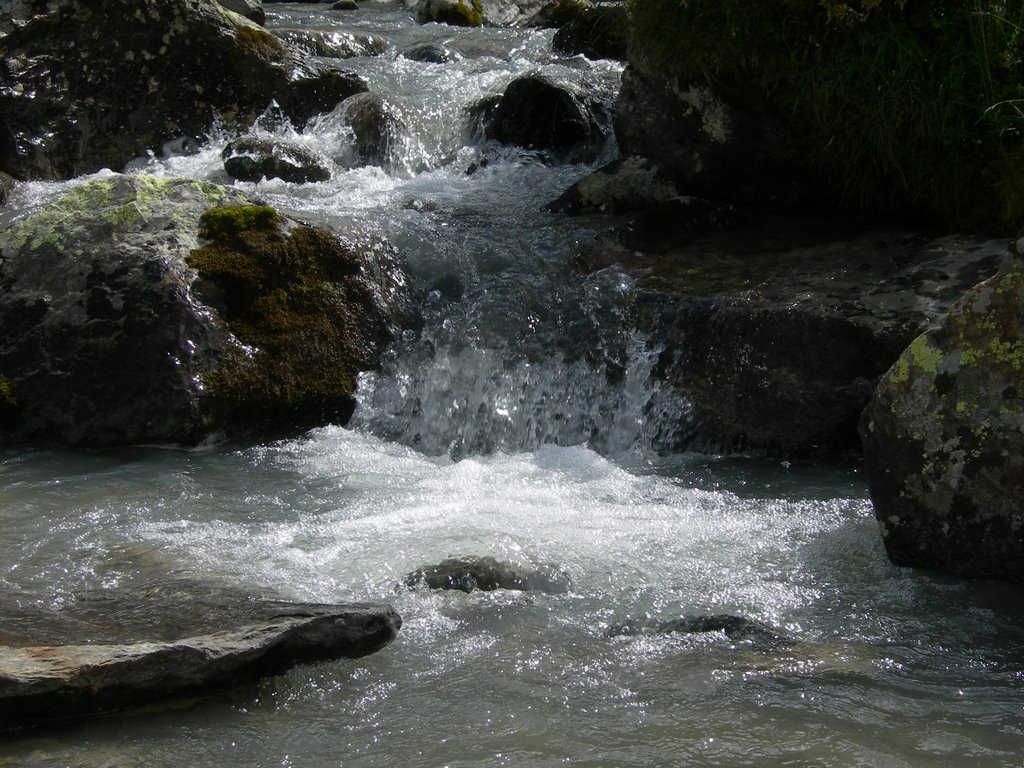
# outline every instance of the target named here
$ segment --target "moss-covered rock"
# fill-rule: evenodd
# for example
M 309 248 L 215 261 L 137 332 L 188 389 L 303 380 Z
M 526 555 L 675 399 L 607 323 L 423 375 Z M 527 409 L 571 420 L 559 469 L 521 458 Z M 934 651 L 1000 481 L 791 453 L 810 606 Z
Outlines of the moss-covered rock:
M 237 191 L 195 181 L 112 175 L 87 181 L 0 234 L 0 371 L 5 379 L 0 440 L 43 439 L 73 444 L 193 443 L 215 433 L 239 434 L 262 429 L 342 420 L 350 410 L 356 372 L 373 365 L 382 344 L 405 310 L 404 275 L 396 264 L 394 251 L 381 239 L 355 230 L 342 238 L 288 219 L 269 207 L 253 206 Z
M 860 422 L 872 498 L 888 554 L 896 564 L 934 568 L 954 573 L 1024 583 L 1024 261 L 1017 255 L 1008 258 L 997 275 L 973 288 L 956 303 L 939 327 L 916 338 L 881 381 Z
M 205 397 L 219 422 L 229 427 L 252 419 L 289 426 L 347 421 L 353 407 L 357 373 L 373 366 L 391 330 L 363 273 L 363 249 L 369 247 L 387 253 L 386 242 L 346 242 L 326 231 L 284 221 L 274 208 L 248 205 L 213 208 L 202 215 L 200 236 L 211 241 L 186 258 L 203 281 L 214 286 L 221 315 L 243 346 L 233 349 L 215 370 L 203 374 Z
M 484 9 L 482 0 L 418 0 L 416 7 L 417 20 L 422 24 L 433 22 L 442 23 L 454 26 L 466 26 L 470 27 L 481 26 L 484 21 Z

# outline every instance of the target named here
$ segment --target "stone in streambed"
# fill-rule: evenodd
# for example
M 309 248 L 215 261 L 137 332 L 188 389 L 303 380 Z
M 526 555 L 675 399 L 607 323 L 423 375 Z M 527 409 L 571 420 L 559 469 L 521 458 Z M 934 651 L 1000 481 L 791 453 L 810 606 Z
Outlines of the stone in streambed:
M 941 322 L 915 339 L 879 382 L 860 422 L 869 487 L 888 556 L 895 564 L 936 569 L 959 575 L 1003 580 L 1024 585 L 1024 260 L 1019 252 L 1010 252 L 996 275 L 972 288 L 953 305 Z
M 401 626 L 401 618 L 389 605 L 371 604 L 332 605 L 284 602 L 229 587 L 187 581 L 172 581 L 136 589 L 79 594 L 60 610 L 20 609 L 20 601 L 0 599 L 0 624 L 3 628 L 0 650 L 0 729 L 20 729 L 212 692 L 283 671 L 297 664 L 367 655 L 391 643 Z
M 481 0 L 418 0 L 415 6 L 417 20 L 421 25 L 432 22 L 448 24 L 452 26 L 477 27 L 483 25 L 484 15 L 484 7 Z
M 222 152 L 225 170 L 232 178 L 249 182 L 257 182 L 264 178 L 280 178 L 285 181 L 295 183 L 318 182 L 329 180 L 331 175 L 325 161 L 310 150 L 297 143 L 279 139 L 244 137 L 229 143 Z
M 608 637 L 679 633 L 686 634 L 699 634 L 713 632 L 720 632 L 733 641 L 749 641 L 755 645 L 767 647 L 780 647 L 793 645 L 796 641 L 780 633 L 767 624 L 740 616 L 724 614 L 687 616 L 663 621 L 647 619 L 630 620 L 612 625 L 607 632 Z
M 571 582 L 567 574 L 553 569 L 545 568 L 526 569 L 508 562 L 499 561 L 492 557 L 467 557 L 451 557 L 434 566 L 424 566 L 409 574 L 404 583 L 410 587 L 424 585 L 432 589 L 457 590 L 469 593 L 476 590 L 489 591 L 500 589 L 526 591 L 536 591 L 561 595 L 571 590 Z

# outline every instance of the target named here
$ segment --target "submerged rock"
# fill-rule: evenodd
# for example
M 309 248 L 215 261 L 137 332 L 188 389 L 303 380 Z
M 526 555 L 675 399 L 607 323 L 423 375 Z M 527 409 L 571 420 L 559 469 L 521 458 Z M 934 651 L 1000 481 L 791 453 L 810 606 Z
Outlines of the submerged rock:
M 133 589 L 79 594 L 59 610 L 21 609 L 14 601 L 0 600 L 3 643 L 0 647 L 0 731 L 31 727 L 222 690 L 262 676 L 277 674 L 297 664 L 361 656 L 375 652 L 392 641 L 401 627 L 401 618 L 389 605 L 369 604 L 332 605 L 285 602 L 222 586 L 185 581 L 173 581 Z
M 273 33 L 297 50 L 311 56 L 342 59 L 375 56 L 385 53 L 389 47 L 387 41 L 370 34 L 345 31 L 335 31 L 304 29 L 275 29 Z
M 424 585 L 432 589 L 457 590 L 469 593 L 476 590 L 491 591 L 499 589 L 542 592 L 562 595 L 571 589 L 571 582 L 567 574 L 548 568 L 523 569 L 519 566 L 489 557 L 457 557 L 447 559 L 434 566 L 424 566 L 409 574 L 404 581 L 407 586 Z
M 264 178 L 277 178 L 294 183 L 329 181 L 331 174 L 324 160 L 302 145 L 277 138 L 244 137 L 227 144 L 223 153 L 225 171 L 233 178 L 243 181 L 257 182 Z
M 574 184 L 548 207 L 551 211 L 573 214 L 591 212 L 618 213 L 648 209 L 654 206 L 680 197 L 679 188 L 650 159 L 636 156 L 631 156 L 616 160 L 596 170 Z
M 938 326 L 917 337 L 882 378 L 860 422 L 870 491 L 888 556 L 898 565 L 932 568 L 960 575 L 1000 579 L 1024 585 L 1024 312 L 1024 262 L 1019 254 L 1010 254 L 996 275 L 971 289 L 955 303 Z
M 362 93 L 345 100 L 325 121 L 350 129 L 353 139 L 351 147 L 354 154 L 354 158 L 347 158 L 349 165 L 379 165 L 387 167 L 398 159 L 392 156 L 398 143 L 408 130 L 400 105 L 377 93 Z
M 551 150 L 559 157 L 594 156 L 605 140 L 601 119 L 601 106 L 595 101 L 568 84 L 560 83 L 544 75 L 534 74 L 517 78 L 510 83 L 497 103 L 486 111 L 485 132 L 488 138 L 530 149 Z
M 402 50 L 399 55 L 403 58 L 424 63 L 444 64 L 459 60 L 461 55 L 441 43 L 428 41 L 414 44 Z
M 0 373 L 17 408 L 0 420 L 0 439 L 44 439 L 73 444 L 193 443 L 215 433 L 240 434 L 268 428 L 296 428 L 346 420 L 352 410 L 356 374 L 375 365 L 379 352 L 407 311 L 404 276 L 388 243 L 356 229 L 340 236 L 285 218 L 271 208 L 252 205 L 238 192 L 204 182 L 112 175 L 78 185 L 59 200 L 22 219 L 0 235 Z
M 649 619 L 630 620 L 612 625 L 607 632 L 608 637 L 676 633 L 693 634 L 720 632 L 733 641 L 749 641 L 755 645 L 774 648 L 793 645 L 797 641 L 779 632 L 767 624 L 739 616 L 725 614 L 688 616 L 664 621 L 657 621 Z
M 310 62 L 261 26 L 211 0 L 88 3 L 79 0 L 16 3 L 12 32 L 0 38 L 0 56 L 6 64 L 0 72 L 0 168 L 19 178 L 69 178 L 104 168 L 122 169 L 129 161 L 181 138 L 192 139 L 206 135 L 217 120 L 230 127 L 246 127 L 275 100 L 296 125 L 332 108 L 346 96 L 367 88 L 360 78 Z

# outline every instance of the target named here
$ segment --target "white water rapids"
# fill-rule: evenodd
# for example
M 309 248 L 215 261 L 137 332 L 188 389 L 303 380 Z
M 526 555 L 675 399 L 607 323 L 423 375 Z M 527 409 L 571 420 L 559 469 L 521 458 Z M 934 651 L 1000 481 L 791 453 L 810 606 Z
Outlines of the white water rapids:
M 463 108 L 502 89 L 514 76 L 537 69 L 573 79 L 610 98 L 619 79 L 619 64 L 552 57 L 549 32 L 416 26 L 409 12 L 370 3 L 356 14 L 333 14 L 318 6 L 269 5 L 269 26 L 369 31 L 390 41 L 391 53 L 347 62 L 377 90 L 401 100 L 409 129 L 387 167 L 342 168 L 352 138 L 325 119 L 303 135 L 269 120 L 264 130 L 293 138 L 340 162 L 332 181 L 300 186 L 275 180 L 238 186 L 300 216 L 337 225 L 356 219 L 383 231 L 402 250 L 423 300 L 424 325 L 396 342 L 380 372 L 363 377 L 358 411 L 348 429 L 330 426 L 289 441 L 183 450 L 151 448 L 95 452 L 30 449 L 0 451 L 0 589 L 42 604 L 58 603 L 77 590 L 183 576 L 271 589 L 303 601 L 390 601 L 405 620 L 396 642 L 370 657 L 307 666 L 181 709 L 108 718 L 0 741 L 0 766 L 295 766 L 326 767 L 628 766 L 1010 768 L 1024 766 L 1024 624 L 1020 590 L 944 579 L 893 567 L 885 559 L 862 477 L 856 467 L 783 464 L 745 457 L 657 456 L 668 431 L 686 426 L 687 406 L 647 382 L 654 349 L 616 330 L 615 316 L 631 281 L 613 268 L 584 277 L 567 268 L 592 223 L 544 213 L 542 207 L 592 166 L 548 166 L 526 151 L 498 147 L 470 134 Z M 453 555 L 489 555 L 526 566 L 556 566 L 573 580 L 568 594 L 434 592 L 397 587 L 406 573 Z M 607 637 L 609 626 L 628 619 L 728 613 L 759 620 L 798 640 L 792 647 L 767 649 L 720 634 Z M 139 159 L 134 171 L 228 182 L 219 158 L 228 136 L 215 136 L 194 154 Z M 422 39 L 443 42 L 463 57 L 445 65 L 410 62 L 394 52 Z M 20 188 L 13 203 L 24 211 L 59 194 L 67 184 L 30 184 Z

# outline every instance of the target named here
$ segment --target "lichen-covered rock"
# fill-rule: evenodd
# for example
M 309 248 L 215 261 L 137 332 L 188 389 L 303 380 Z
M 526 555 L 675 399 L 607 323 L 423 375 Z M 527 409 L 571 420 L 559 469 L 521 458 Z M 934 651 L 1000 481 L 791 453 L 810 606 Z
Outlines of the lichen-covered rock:
M 294 183 L 319 182 L 329 180 L 331 173 L 324 159 L 300 144 L 277 138 L 244 137 L 228 143 L 222 153 L 225 170 L 231 177 L 242 181 L 257 182 L 264 178 L 277 178 Z
M 596 155 L 606 139 L 602 124 L 604 115 L 600 103 L 570 86 L 539 74 L 518 77 L 510 83 L 495 106 L 487 112 L 485 131 L 487 137 L 503 143 L 552 152 L 557 158 L 577 159 Z
M 44 439 L 73 444 L 193 443 L 215 433 L 240 434 L 271 427 L 299 427 L 345 419 L 352 409 L 355 374 L 372 365 L 391 328 L 405 312 L 404 279 L 386 242 L 357 231 L 343 238 L 287 220 L 271 209 L 251 205 L 237 192 L 201 182 L 112 175 L 84 182 L 58 200 L 0 232 L 0 372 L 11 405 L 0 421 L 0 439 Z
M 706 84 L 685 82 L 659 73 L 645 74 L 631 64 L 623 74 L 622 85 L 613 113 L 614 132 L 623 155 L 636 155 L 652 158 L 684 193 L 726 202 L 756 202 L 761 208 L 773 198 L 791 195 L 791 169 L 765 166 L 766 147 L 784 139 L 781 129 L 766 117 L 737 107 Z
M 526 591 L 536 591 L 554 594 L 567 593 L 571 588 L 571 582 L 567 574 L 548 567 L 525 568 L 490 557 L 475 557 L 469 556 L 449 558 L 434 566 L 424 566 L 407 575 L 405 582 L 410 587 L 424 585 L 432 589 L 467 591 L 491 591 L 499 589 Z
M 887 553 L 896 564 L 933 568 L 956 574 L 1024 583 L 1024 263 L 1018 253 L 1008 258 L 998 273 L 970 290 L 954 304 L 940 325 L 916 338 L 883 377 L 862 417 L 861 428 L 869 484 Z
M 613 161 L 593 172 L 574 184 L 549 206 L 549 210 L 571 214 L 593 212 L 616 213 L 643 210 L 679 197 L 680 193 L 675 183 L 663 173 L 651 159 L 635 156 L 630 156 Z
M 131 160 L 176 139 L 202 137 L 218 119 L 228 126 L 245 126 L 275 100 L 296 124 L 334 107 L 341 99 L 367 87 L 359 78 L 304 61 L 281 40 L 257 24 L 211 0 L 148 0 L 93 3 L 77 0 L 30 0 L 18 6 L 19 19 L 0 43 L 0 168 L 19 178 L 69 178 L 103 168 L 119 169 Z
M 46 726 L 58 721 L 133 708 L 147 703 L 218 691 L 267 675 L 277 674 L 298 664 L 364 656 L 390 644 L 401 627 L 401 618 L 389 605 L 369 604 L 330 605 L 289 602 L 231 587 L 190 581 L 171 580 L 157 584 L 76 594 L 61 608 L 51 611 L 0 599 L 0 615 L 4 628 L 4 645 L 0 645 L 0 731 Z
M 274 34 L 296 49 L 310 56 L 343 59 L 368 56 L 376 56 L 384 53 L 390 48 L 386 40 L 367 33 L 338 30 L 290 29 L 275 29 Z
M 484 20 L 484 8 L 482 0 L 418 0 L 415 7 L 417 19 L 421 24 L 434 22 L 457 26 L 473 27 L 482 25 Z

